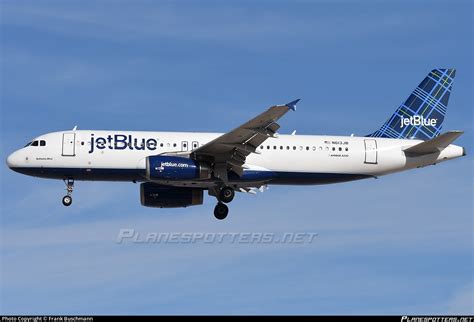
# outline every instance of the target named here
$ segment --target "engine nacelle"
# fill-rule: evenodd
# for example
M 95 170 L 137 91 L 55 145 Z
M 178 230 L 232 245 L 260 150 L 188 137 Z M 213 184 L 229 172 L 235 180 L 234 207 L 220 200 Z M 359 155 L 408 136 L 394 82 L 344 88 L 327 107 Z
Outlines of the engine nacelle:
M 140 192 L 141 204 L 148 207 L 171 208 L 192 206 L 193 205 L 201 205 L 203 202 L 203 189 L 190 188 L 172 187 L 161 186 L 156 184 L 147 182 L 140 185 Z
M 149 180 L 167 180 L 174 181 L 207 179 L 211 177 L 211 170 L 207 165 L 189 158 L 170 156 L 162 156 L 159 155 L 155 156 L 150 156 L 146 158 L 146 175 Z

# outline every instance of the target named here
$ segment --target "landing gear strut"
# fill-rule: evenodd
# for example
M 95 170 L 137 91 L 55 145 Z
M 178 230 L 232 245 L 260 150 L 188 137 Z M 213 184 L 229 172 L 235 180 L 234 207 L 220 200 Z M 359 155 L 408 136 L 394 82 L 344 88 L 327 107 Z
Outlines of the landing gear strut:
M 221 190 L 215 191 L 213 195 L 217 198 L 218 202 L 216 206 L 215 205 L 214 214 L 215 218 L 221 220 L 225 219 L 227 216 L 229 211 L 228 206 L 224 203 L 229 203 L 233 200 L 235 195 L 235 191 L 231 188 L 226 186 L 219 189 Z
M 73 179 L 65 179 L 63 180 L 66 186 L 67 193 L 66 196 L 63 197 L 62 202 L 64 206 L 70 206 L 72 203 L 72 196 L 71 196 L 73 191 L 74 181 Z

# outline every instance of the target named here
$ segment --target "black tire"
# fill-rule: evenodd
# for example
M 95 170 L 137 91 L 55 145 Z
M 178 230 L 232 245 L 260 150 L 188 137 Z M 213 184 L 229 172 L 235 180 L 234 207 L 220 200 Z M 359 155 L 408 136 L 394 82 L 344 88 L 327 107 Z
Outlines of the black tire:
M 229 203 L 233 200 L 235 195 L 235 191 L 231 188 L 229 187 L 225 187 L 221 189 L 219 193 L 219 200 L 225 203 Z
M 216 206 L 214 210 L 214 215 L 216 219 L 221 220 L 225 219 L 227 217 L 229 209 L 228 208 L 225 204 L 219 202 Z
M 66 206 L 70 206 L 72 203 L 72 197 L 70 196 L 64 196 L 62 200 L 63 205 Z

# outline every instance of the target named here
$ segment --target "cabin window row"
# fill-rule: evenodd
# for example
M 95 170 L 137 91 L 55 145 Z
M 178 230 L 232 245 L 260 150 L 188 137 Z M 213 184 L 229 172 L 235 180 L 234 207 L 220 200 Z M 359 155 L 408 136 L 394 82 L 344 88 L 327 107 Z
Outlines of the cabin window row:
M 322 151 L 324 147 L 320 146 L 318 147 L 314 146 L 310 147 L 311 146 L 278 146 L 274 145 L 272 146 L 268 145 L 266 146 L 262 145 L 261 144 L 260 149 L 264 149 L 271 150 L 271 149 L 276 150 L 295 150 L 299 149 L 301 151 L 305 150 L 308 151 L 312 150 L 313 151 L 318 151 L 316 150 Z M 331 148 L 327 146 L 325 148 L 326 151 L 338 151 L 342 152 L 343 151 L 348 152 L 350 148 L 346 147 L 333 147 Z
M 179 146 L 178 145 L 177 143 L 170 144 L 172 143 L 161 143 L 155 146 L 153 143 L 153 147 L 159 146 L 160 147 L 171 147 L 171 146 L 175 148 Z M 195 142 L 193 142 L 192 147 L 194 149 L 198 147 L 199 145 L 199 143 Z M 183 148 L 187 148 L 188 144 L 188 143 L 185 142 L 181 144 Z M 133 147 L 133 142 L 132 144 L 131 142 L 126 145 L 129 147 Z M 81 141 L 81 145 L 83 145 L 86 143 L 83 141 Z M 143 144 L 139 144 L 138 146 L 143 148 Z M 88 145 L 91 145 L 91 143 L 89 140 Z M 115 146 L 117 146 L 117 143 L 115 143 Z M 27 146 L 31 144 L 30 142 Z

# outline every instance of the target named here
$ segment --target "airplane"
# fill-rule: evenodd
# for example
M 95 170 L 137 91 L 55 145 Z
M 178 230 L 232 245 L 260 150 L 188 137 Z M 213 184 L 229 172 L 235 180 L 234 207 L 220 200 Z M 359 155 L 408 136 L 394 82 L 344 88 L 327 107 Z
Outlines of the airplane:
M 220 220 L 226 218 L 229 210 L 227 204 L 234 200 L 235 192 L 254 193 L 265 190 L 268 185 L 313 185 L 335 183 L 371 178 L 439 163 L 466 155 L 465 148 L 452 144 L 464 131 L 450 131 L 440 134 L 445 115 L 456 69 L 433 69 L 415 89 L 408 98 L 377 131 L 362 137 L 349 136 L 294 135 L 277 134 L 280 127 L 277 121 L 289 111 L 295 111 L 299 99 L 283 105 L 276 105 L 227 133 L 166 132 L 113 131 L 79 130 L 75 126 L 72 130 L 49 133 L 36 137 L 23 147 L 9 155 L 6 161 L 9 168 L 19 173 L 42 178 L 62 179 L 65 183 L 67 194 L 61 199 L 64 206 L 71 206 L 73 189 L 75 180 L 119 181 L 140 182 L 140 199 L 143 206 L 163 208 L 184 207 L 203 204 L 204 191 L 218 200 L 213 215 Z

